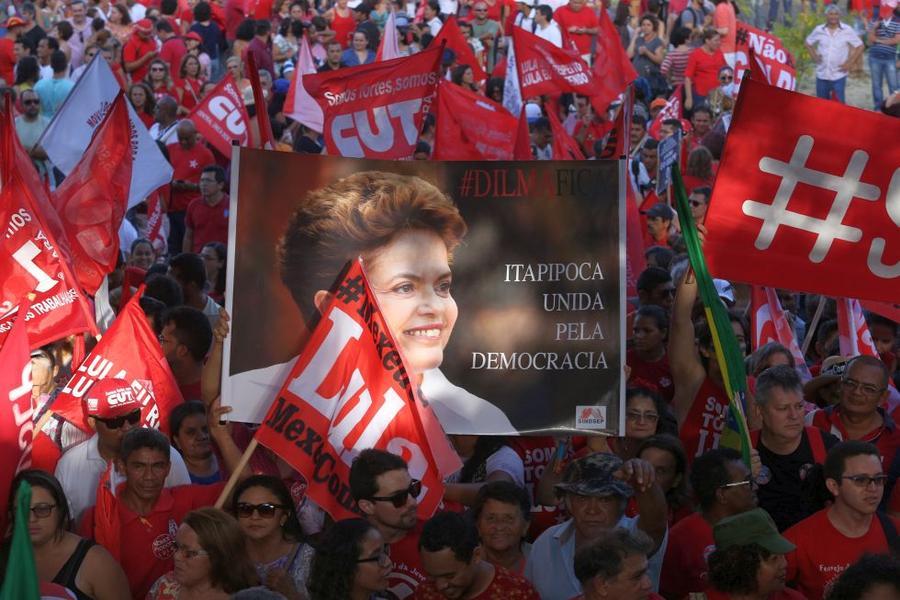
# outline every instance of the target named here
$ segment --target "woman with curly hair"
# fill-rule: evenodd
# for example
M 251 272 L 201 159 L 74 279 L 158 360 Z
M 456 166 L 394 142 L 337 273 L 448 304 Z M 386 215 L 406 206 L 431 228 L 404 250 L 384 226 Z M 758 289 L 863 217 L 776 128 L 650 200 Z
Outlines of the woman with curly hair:
M 386 552 L 384 540 L 379 531 L 366 520 L 357 518 L 339 521 L 326 531 L 317 549 L 310 576 L 308 587 L 312 600 L 371 600 L 383 597 L 381 593 L 386 589 L 393 564 Z
M 801 600 L 805 598 L 802 594 L 786 587 L 787 562 L 785 555 L 796 548 L 792 543 L 780 535 L 772 518 L 765 510 L 757 508 L 721 520 L 714 526 L 713 534 L 717 549 L 708 557 L 710 590 L 707 597 L 728 600 Z

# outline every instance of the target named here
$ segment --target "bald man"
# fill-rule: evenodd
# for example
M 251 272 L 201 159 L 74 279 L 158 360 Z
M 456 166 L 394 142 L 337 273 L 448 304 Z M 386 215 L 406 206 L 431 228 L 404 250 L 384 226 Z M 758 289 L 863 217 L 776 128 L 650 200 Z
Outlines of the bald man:
M 185 229 L 185 216 L 188 205 L 201 197 L 200 192 L 200 177 L 203 169 L 216 163 L 210 150 L 203 144 L 198 143 L 198 138 L 195 126 L 190 120 L 185 119 L 177 123 L 174 129 L 177 139 L 177 143 L 168 144 L 167 149 L 174 172 L 171 187 L 171 194 L 168 206 L 168 214 L 170 222 L 170 232 L 168 240 L 170 255 L 181 253 Z M 157 105 L 157 118 L 159 118 L 160 105 Z

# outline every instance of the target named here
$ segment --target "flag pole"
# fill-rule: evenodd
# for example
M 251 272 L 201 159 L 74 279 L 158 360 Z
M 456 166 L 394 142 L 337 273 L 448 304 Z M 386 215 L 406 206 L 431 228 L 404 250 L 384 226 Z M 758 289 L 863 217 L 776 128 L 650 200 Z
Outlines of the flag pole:
M 815 331 L 824 312 L 824 310 L 827 299 L 824 295 L 820 295 L 818 304 L 812 320 L 809 325 L 801 349 L 802 354 L 805 358 L 815 332 Z
M 221 509 L 237 484 L 244 469 L 248 463 L 253 453 L 259 444 L 255 436 L 250 442 L 241 457 L 235 468 L 232 472 L 225 486 L 214 504 L 214 508 Z

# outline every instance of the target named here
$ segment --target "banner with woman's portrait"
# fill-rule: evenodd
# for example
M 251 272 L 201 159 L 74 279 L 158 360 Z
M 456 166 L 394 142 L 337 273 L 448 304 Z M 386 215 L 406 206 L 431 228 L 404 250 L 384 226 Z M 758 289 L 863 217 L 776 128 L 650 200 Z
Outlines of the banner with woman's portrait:
M 231 334 L 226 341 L 222 383 L 223 404 L 233 406 L 232 419 L 259 424 L 282 386 L 318 317 L 334 296 L 333 283 L 349 260 L 361 257 L 367 280 L 413 384 L 448 433 L 494 435 L 565 433 L 617 434 L 624 429 L 624 164 L 617 161 L 553 162 L 467 162 L 379 161 L 263 151 L 237 148 L 233 162 L 226 307 L 231 315 Z

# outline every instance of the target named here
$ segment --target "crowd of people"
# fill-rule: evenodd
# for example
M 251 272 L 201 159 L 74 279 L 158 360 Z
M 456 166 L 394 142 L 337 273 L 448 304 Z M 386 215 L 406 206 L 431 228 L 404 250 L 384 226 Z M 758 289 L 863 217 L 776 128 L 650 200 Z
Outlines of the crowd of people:
M 900 429 L 898 323 L 873 312 L 865 317 L 879 356 L 842 355 L 833 299 L 779 290 L 797 340 L 811 339 L 801 366 L 789 349 L 775 342 L 752 348 L 746 287 L 716 279 L 720 300 L 728 309 L 751 382 L 746 415 L 751 431 L 751 459 L 720 445 L 730 405 L 674 209 L 657 191 L 660 140 L 680 133 L 692 216 L 703 224 L 734 106 L 736 11 L 731 0 L 619 1 L 616 7 L 576 0 L 521 1 L 485 0 L 194 1 L 42 0 L 0 4 L 8 14 L 0 29 L 0 86 L 15 98 L 17 132 L 40 174 L 55 186 L 62 178 L 38 140 L 95 55 L 108 62 L 140 118 L 173 165 L 173 180 L 157 193 L 165 208 L 164 235 L 152 238 L 148 201 L 130 209 L 122 226 L 120 262 L 108 277 L 111 304 L 119 308 L 141 283 L 147 286 L 140 302 L 185 400 L 166 416 L 167 434 L 141 426 L 141 405 L 126 380 L 102 379 L 82 397 L 90 435 L 54 413 L 54 401 L 73 371 L 71 338 L 32 352 L 33 468 L 19 472 L 10 490 L 9 514 L 21 481 L 32 487 L 28 529 L 41 584 L 66 588 L 66 597 L 99 599 L 276 598 L 346 599 L 397 598 L 599 600 L 728 598 L 734 600 L 900 600 Z M 188 115 L 227 71 L 251 108 L 255 104 L 245 59 L 254 56 L 279 150 L 321 154 L 322 135 L 283 114 L 303 38 L 322 72 L 373 63 L 392 10 L 403 56 L 426 49 L 453 15 L 479 64 L 460 64 L 454 51 L 444 51 L 441 68 L 449 81 L 501 103 L 505 73 L 491 71 L 503 60 L 511 27 L 522 27 L 591 61 L 596 50 L 600 10 L 608 10 L 638 75 L 628 138 L 628 173 L 641 212 L 647 268 L 639 274 L 628 336 L 625 429 L 621 437 L 449 436 L 464 467 L 448 480 L 442 509 L 424 521 L 416 510 L 423 487 L 400 456 L 376 449 L 363 450 L 352 462 L 349 485 L 359 518 L 334 521 L 308 496 L 309 476 L 262 447 L 242 462 L 256 426 L 223 421 L 230 409 L 219 404 L 223 348 L 231 323 L 224 309 L 229 215 L 228 159 L 206 144 Z M 883 1 L 878 16 L 865 12 L 865 40 L 841 20 L 841 8 L 831 3 L 806 45 L 817 66 L 817 94 L 843 101 L 847 73 L 868 45 L 875 109 L 897 115 L 897 45 L 900 40 L 900 8 Z M 587 97 L 564 96 L 560 102 L 525 98 L 534 159 L 553 159 L 550 110 L 588 158 L 605 149 L 614 113 L 598 114 Z M 665 119 L 657 132 L 649 126 L 680 84 L 686 119 Z M 428 116 L 415 156 L 427 160 L 433 151 L 435 119 Z M 238 470 L 238 486 L 226 491 L 225 481 Z M 492 76 L 477 82 L 474 66 Z

